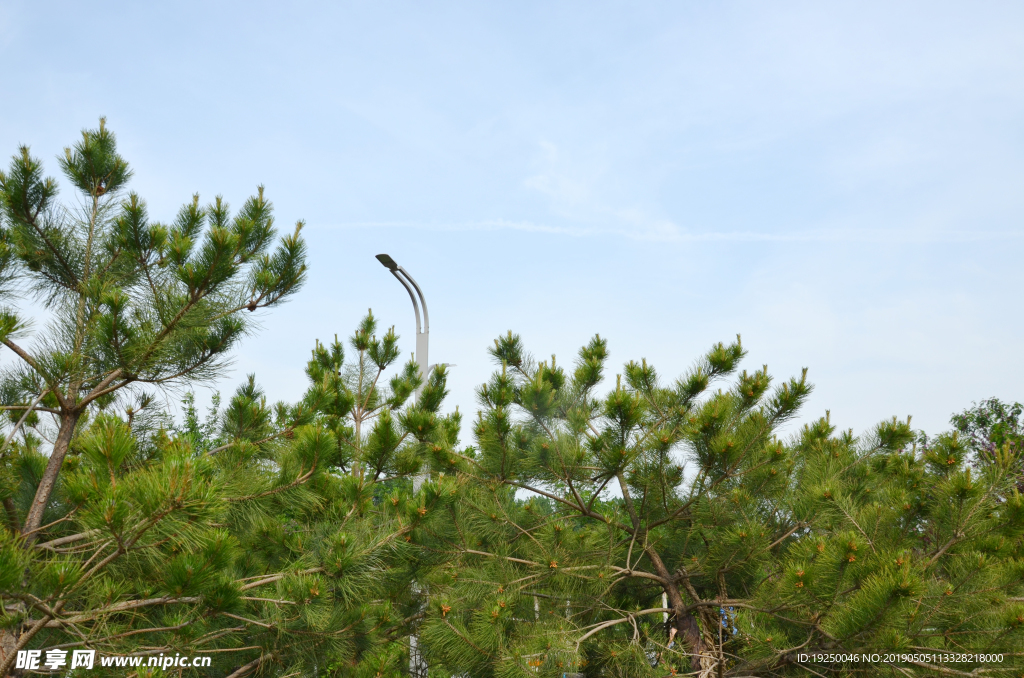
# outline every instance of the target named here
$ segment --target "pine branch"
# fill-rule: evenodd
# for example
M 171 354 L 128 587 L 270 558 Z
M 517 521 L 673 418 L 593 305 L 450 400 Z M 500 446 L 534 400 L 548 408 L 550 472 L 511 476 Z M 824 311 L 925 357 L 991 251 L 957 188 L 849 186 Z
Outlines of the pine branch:
M 240 616 L 225 612 L 221 612 L 222 615 L 248 624 L 256 625 L 268 629 L 272 629 L 277 628 L 273 625 L 261 622 L 245 618 Z
M 108 388 L 109 385 L 123 374 L 123 368 L 117 368 L 101 380 L 79 404 L 83 407 L 96 399 L 104 395 L 120 388 L 131 382 L 130 378 L 123 383 L 114 387 Z
M 279 581 L 293 573 L 280 573 L 265 577 L 254 582 L 241 586 L 238 590 L 245 591 L 267 584 Z M 320 573 L 325 572 L 321 566 L 316 568 L 312 568 L 294 573 L 301 575 Z
M 139 600 L 126 601 L 94 610 L 69 612 L 70 617 L 56 618 L 48 623 L 48 627 L 58 627 L 66 624 L 79 623 L 96 619 L 103 616 L 155 606 L 178 604 L 195 604 L 203 601 L 201 596 L 190 596 L 178 597 L 164 596 L 164 597 Z
M 84 540 L 101 533 L 102 531 L 98 529 L 93 529 L 84 532 L 55 539 L 47 542 L 35 544 L 34 547 L 38 549 L 55 550 L 55 547 L 74 542 Z
M 183 629 L 195 623 L 194 621 L 189 621 L 175 626 L 144 628 L 103 637 L 99 642 L 107 643 L 111 641 L 127 637 L 148 633 L 152 633 L 171 632 Z M 98 643 L 96 640 L 81 640 L 83 641 L 54 645 L 49 649 L 62 649 Z
M 265 659 L 269 659 L 272 655 L 266 655 L 258 658 L 241 667 L 227 676 L 225 678 L 241 678 L 247 674 L 257 669 Z
M 52 618 L 52 615 L 47 615 L 34 623 L 27 631 L 23 632 L 14 647 L 7 656 L 7 658 L 0 663 L 0 676 L 7 675 L 16 658 L 18 651 L 24 649 L 31 640 L 39 631 L 43 629 Z M 54 607 L 53 614 L 57 614 L 63 606 L 64 601 L 59 601 Z
M 294 431 L 294 426 L 289 427 L 256 441 L 240 441 L 254 446 L 258 446 L 277 439 L 283 436 L 287 436 Z M 225 450 L 239 443 L 239 441 L 234 441 L 212 449 L 207 452 L 208 456 Z
M 25 422 L 31 412 L 35 409 L 38 404 L 49 391 L 44 389 L 26 408 L 26 410 L 4 441 L 2 447 L 0 447 L 0 454 L 5 451 L 15 436 L 17 432 Z M 55 411 L 44 408 L 37 409 L 56 413 Z M 16 409 L 13 407 L 5 407 L 1 409 Z
M 225 500 L 234 503 L 251 500 L 273 495 L 293 488 L 306 482 L 316 471 L 315 464 L 308 473 L 298 477 L 292 482 L 287 485 L 283 486 L 257 494 L 240 497 L 229 498 Z
M 766 551 L 769 551 L 784 541 L 798 530 L 808 525 L 803 522 L 797 522 L 795 525 L 780 537 L 765 548 Z
M 38 373 L 42 374 L 36 361 L 23 349 L 8 338 L 3 338 L 3 343 Z
M 599 623 L 592 629 L 577 640 L 575 644 L 578 651 L 580 645 L 591 636 L 605 629 L 618 624 L 628 622 L 635 623 L 635 618 L 649 614 L 662 613 L 672 613 L 675 611 L 671 608 L 651 608 L 635 612 L 627 613 L 627 616 L 619 619 Z

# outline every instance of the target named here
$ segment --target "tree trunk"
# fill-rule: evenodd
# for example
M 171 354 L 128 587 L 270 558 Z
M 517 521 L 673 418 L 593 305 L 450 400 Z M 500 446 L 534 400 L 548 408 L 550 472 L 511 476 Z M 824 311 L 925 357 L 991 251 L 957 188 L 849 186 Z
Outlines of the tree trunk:
M 695 613 L 684 613 L 685 605 L 678 589 L 667 591 L 671 607 L 675 610 L 672 622 L 679 642 L 685 647 L 686 651 L 691 657 L 692 669 L 698 671 L 701 678 L 712 675 L 712 671 L 717 667 L 717 662 L 712 653 L 712 644 L 705 641 Z
M 713 644 L 708 637 L 706 627 L 703 633 L 697 618 L 698 611 L 689 613 L 685 612 L 686 605 L 679 587 L 673 582 L 663 587 L 673 612 L 672 624 L 675 629 L 678 640 L 690 655 L 692 668 L 699 673 L 699 678 L 709 678 L 718 664 L 713 655 Z M 660 559 L 655 553 L 651 558 L 659 572 L 667 570 Z
M 717 664 L 709 652 L 711 645 L 705 642 L 695 612 L 688 614 L 684 612 L 686 607 L 680 588 L 657 552 L 650 545 L 644 549 L 663 583 L 663 591 L 667 594 L 669 605 L 673 610 L 673 623 L 679 639 L 691 657 L 693 668 L 700 671 L 700 678 L 705 678 Z
M 23 532 L 27 537 L 27 543 L 31 544 L 37 539 L 38 535 L 36 531 L 42 524 L 43 516 L 47 506 L 79 419 L 82 411 L 75 410 L 67 413 L 62 413 L 60 428 L 44 474 L 39 484 L 25 521 Z
M 678 637 L 691 655 L 696 656 L 700 655 L 705 649 L 702 640 L 699 625 L 695 617 L 691 614 L 680 614 L 676 613 L 674 622 Z

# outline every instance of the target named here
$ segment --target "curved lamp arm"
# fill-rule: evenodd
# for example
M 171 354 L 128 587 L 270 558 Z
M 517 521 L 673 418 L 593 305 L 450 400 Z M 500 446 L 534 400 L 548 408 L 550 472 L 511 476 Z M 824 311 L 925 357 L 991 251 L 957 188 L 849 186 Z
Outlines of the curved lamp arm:
M 413 304 L 416 320 L 416 347 L 415 358 L 424 383 L 428 376 L 429 368 L 428 356 L 429 318 L 425 298 L 420 288 L 410 274 L 401 267 L 387 254 L 380 254 L 375 257 L 395 276 L 407 291 Z M 420 309 L 421 304 L 423 308 L 423 322 L 421 326 Z M 422 383 L 415 393 L 417 398 L 423 387 Z

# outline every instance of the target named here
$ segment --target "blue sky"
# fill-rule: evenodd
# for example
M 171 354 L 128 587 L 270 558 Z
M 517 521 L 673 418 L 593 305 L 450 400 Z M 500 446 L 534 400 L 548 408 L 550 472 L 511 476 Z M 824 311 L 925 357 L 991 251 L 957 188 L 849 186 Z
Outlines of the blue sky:
M 861 431 L 884 417 L 914 415 L 914 425 L 941 431 L 951 413 L 987 396 L 1023 400 L 1021 287 L 1024 282 L 1024 4 L 1008 2 L 686 3 L 519 2 L 515 3 L 63 3 L 8 0 L 0 4 L 0 55 L 5 66 L 0 123 L 0 152 L 9 155 L 24 142 L 56 173 L 55 154 L 104 114 L 136 172 L 132 187 L 148 201 L 153 218 L 166 220 L 195 192 L 239 205 L 262 182 L 283 230 L 302 217 L 310 250 L 310 282 L 291 304 L 265 317 L 263 329 L 236 353 L 233 371 L 212 387 L 228 392 L 251 371 L 274 399 L 296 400 L 304 388 L 303 365 L 314 340 L 349 334 L 368 306 L 413 349 L 412 313 L 405 293 L 372 256 L 387 251 L 421 283 L 431 308 L 431 361 L 452 362 L 451 405 L 475 412 L 473 390 L 491 371 L 485 351 L 498 332 L 519 331 L 534 352 L 567 363 L 594 332 L 608 338 L 614 365 L 644 356 L 671 379 L 712 343 L 742 334 L 750 369 L 765 363 L 779 379 L 807 367 L 815 388 L 805 419 L 830 409 L 835 423 Z

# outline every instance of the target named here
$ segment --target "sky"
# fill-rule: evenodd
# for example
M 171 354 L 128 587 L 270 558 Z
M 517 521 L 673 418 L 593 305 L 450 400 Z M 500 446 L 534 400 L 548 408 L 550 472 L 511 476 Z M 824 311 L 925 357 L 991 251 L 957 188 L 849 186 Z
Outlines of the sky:
M 987 397 L 1024 401 L 1022 285 L 1024 281 L 1024 5 L 1016 2 L 505 2 L 255 2 L 95 3 L 0 0 L 0 58 L 3 62 L 0 153 L 10 157 L 23 142 L 57 175 L 56 155 L 105 115 L 154 219 L 168 222 L 193 193 L 239 205 L 263 184 L 282 233 L 303 218 L 309 251 L 309 282 L 287 305 L 263 316 L 261 329 L 234 352 L 232 370 L 199 391 L 229 393 L 251 372 L 273 400 L 296 401 L 305 389 L 303 366 L 315 341 L 348 336 L 367 309 L 402 335 L 403 352 L 414 351 L 414 319 L 407 294 L 373 256 L 386 251 L 419 282 L 430 305 L 430 362 L 452 362 L 448 407 L 475 413 L 474 390 L 493 369 L 486 351 L 498 334 L 514 330 L 537 356 L 567 365 L 595 332 L 609 340 L 612 376 L 628 360 L 646 358 L 670 382 L 714 343 L 742 336 L 748 370 L 767 366 L 778 381 L 807 369 L 815 388 L 800 422 L 831 412 L 833 424 L 861 432 L 885 418 L 913 416 L 913 425 L 935 433 L 948 427 L 949 415 Z

